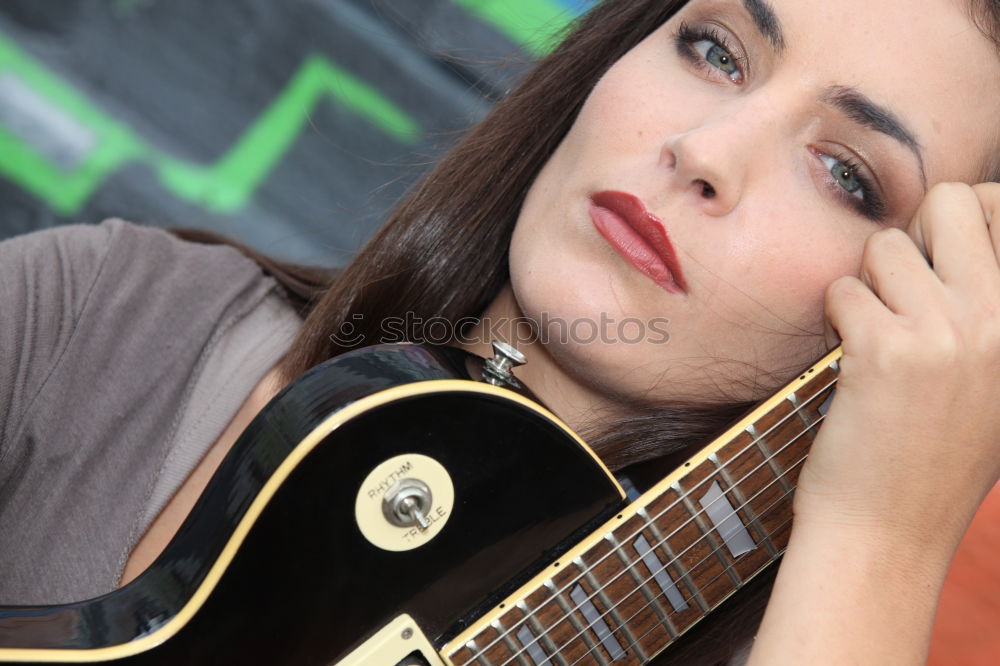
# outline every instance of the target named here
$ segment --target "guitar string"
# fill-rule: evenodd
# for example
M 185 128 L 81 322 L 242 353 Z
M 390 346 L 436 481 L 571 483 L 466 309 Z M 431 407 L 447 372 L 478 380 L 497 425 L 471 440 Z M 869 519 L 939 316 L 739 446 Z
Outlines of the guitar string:
M 633 588 L 621 599 L 591 621 L 563 644 L 556 648 L 556 655 L 572 645 L 570 644 L 591 629 L 598 620 L 604 619 L 621 604 L 655 578 L 656 574 L 663 572 L 689 550 L 698 544 L 704 538 L 700 538 L 664 565 L 654 571 L 650 569 L 651 575 L 637 583 L 637 587 Z M 614 632 L 625 626 L 641 612 L 659 600 L 662 595 L 655 595 L 654 599 L 650 600 L 618 625 L 609 629 Z M 692 573 L 703 563 L 726 546 L 724 543 L 711 550 L 697 562 L 690 566 L 688 574 Z M 699 589 L 705 589 L 729 571 L 736 570 L 736 561 L 732 565 L 728 565 L 722 568 L 721 572 L 708 581 L 702 584 Z M 791 488 L 783 493 L 763 510 L 759 517 L 763 517 L 795 490 Z M 738 507 L 729 516 L 733 515 L 763 492 L 772 487 L 774 483 L 780 480 L 780 476 L 762 488 L 752 497 Z M 526 645 L 499 666 L 505 666 L 524 652 L 528 645 Z M 765 533 L 768 539 L 774 536 L 789 520 L 785 519 L 774 531 Z M 539 638 L 564 620 L 568 620 L 570 616 L 566 615 L 542 633 Z M 803 456 L 793 464 L 789 472 L 803 462 L 807 456 Z M 666 614 L 668 618 L 682 611 L 672 610 Z M 633 562 L 630 568 L 639 562 Z M 658 626 L 665 626 L 658 622 Z M 605 589 L 603 583 L 601 589 Z
M 556 650 L 560 651 L 567 647 L 587 630 L 592 629 L 597 620 L 606 619 L 610 613 L 653 580 L 658 573 L 669 572 L 667 568 L 705 538 L 701 537 L 668 562 L 654 571 L 650 567 L 651 575 L 640 581 L 637 586 L 627 592 L 621 599 L 591 621 L 584 629 L 568 639 L 565 644 Z M 755 494 L 733 510 L 727 517 L 734 515 L 780 480 L 786 473 L 790 473 L 807 459 L 808 454 L 801 457 L 787 470 L 759 490 Z M 781 494 L 759 513 L 758 520 L 780 506 L 796 488 L 792 487 Z M 707 589 L 714 582 L 731 571 L 735 571 L 738 563 L 736 558 L 732 558 L 732 564 L 725 565 L 717 575 L 698 586 L 699 591 Z M 662 595 L 655 595 L 654 599 L 650 600 L 615 627 L 608 627 L 612 631 L 617 631 L 623 628 L 644 610 L 660 599 Z M 703 556 L 700 560 L 689 567 L 687 571 L 688 575 L 694 574 L 696 569 L 728 545 L 722 542 Z M 770 531 L 764 530 L 766 539 L 771 539 L 790 521 L 790 517 Z M 669 618 L 682 612 L 675 609 L 665 614 Z M 745 582 L 737 585 L 736 590 L 741 587 Z
M 476 648 L 470 658 L 460 666 L 468 666 L 482 654 L 510 634 L 518 627 L 540 611 L 550 602 L 554 600 L 605 559 L 626 546 L 634 536 L 640 534 L 642 530 L 651 525 L 659 518 L 682 502 L 684 496 L 689 496 L 699 487 L 713 478 L 713 473 L 683 493 L 679 493 L 678 499 L 650 518 L 631 534 L 623 538 L 621 544 L 612 548 L 606 554 L 590 565 L 580 574 L 568 582 L 560 589 L 553 592 L 552 597 L 548 598 L 503 632 L 495 639 L 481 648 Z M 811 397 L 795 408 L 764 432 L 755 438 L 723 465 L 723 469 L 733 461 L 759 443 L 772 432 L 816 400 L 825 391 L 836 383 L 837 379 L 835 376 L 831 381 L 824 385 Z M 772 460 L 817 423 L 821 419 L 797 434 L 795 438 L 767 457 L 759 465 L 731 485 L 736 488 L 765 464 Z M 694 514 L 679 527 L 651 547 L 656 547 L 674 535 L 698 516 L 703 515 L 707 509 L 723 497 L 720 496 Z M 638 562 L 633 563 L 614 577 L 609 584 L 635 566 Z M 590 601 L 597 593 L 596 591 L 582 602 Z M 580 609 L 580 603 L 569 611 L 572 612 Z M 604 590 L 603 586 L 598 592 Z M 673 563 L 677 558 L 668 563 Z
M 587 567 L 577 576 L 568 582 L 560 589 L 553 592 L 551 597 L 547 599 L 507 630 L 481 649 L 475 650 L 472 658 L 460 666 L 467 666 L 479 655 L 513 632 L 516 628 L 543 609 L 549 602 L 553 601 L 608 557 L 622 548 L 635 536 L 663 515 L 683 501 L 684 496 L 690 496 L 697 488 L 711 479 L 714 475 L 710 475 L 684 493 L 679 493 L 678 499 L 648 520 L 629 536 L 623 538 L 621 544 L 609 550 L 609 552 Z M 819 389 L 814 395 L 792 411 L 734 455 L 723 468 L 762 440 L 770 433 L 815 400 L 827 389 L 837 382 L 837 377 Z M 737 487 L 765 464 L 774 458 L 811 428 L 812 425 L 797 433 L 795 437 L 734 483 L 732 487 Z M 676 534 L 698 516 L 703 515 L 708 508 L 722 497 L 720 496 L 694 514 L 672 532 L 654 545 L 658 546 Z M 569 610 L 570 613 L 579 610 L 581 604 L 592 600 L 597 591 Z M 630 566 L 625 568 L 607 583 L 610 584 L 638 563 L 633 561 Z M 676 559 L 667 564 L 673 563 Z
M 656 574 L 667 571 L 668 567 L 677 561 L 692 548 L 708 537 L 706 533 L 655 571 L 651 571 L 651 575 L 638 582 L 636 587 L 630 590 L 623 598 L 592 620 L 561 646 L 557 647 L 557 653 L 568 647 L 574 641 L 592 628 L 597 621 L 604 619 L 621 604 L 655 578 Z M 802 456 L 787 470 L 764 486 L 756 493 L 733 510 L 726 518 L 734 515 L 761 494 L 780 481 L 785 474 L 790 472 L 805 460 L 807 456 Z M 727 545 L 724 542 L 710 551 L 688 569 L 688 574 L 692 573 L 703 563 Z M 634 617 L 658 600 L 661 595 L 656 595 L 655 599 L 649 601 L 619 625 L 610 630 L 615 631 L 627 625 Z M 795 491 L 793 487 L 783 493 L 764 509 L 758 517 L 762 517 L 775 507 L 791 493 Z M 703 589 L 710 585 L 728 572 L 735 569 L 736 561 L 731 565 L 724 566 L 720 573 L 710 580 L 701 585 L 699 589 Z M 568 619 L 571 615 L 567 614 L 548 628 L 529 644 L 533 644 L 562 621 Z M 527 649 L 527 644 L 499 666 L 506 666 L 512 659 L 516 658 Z M 610 585 L 618 576 L 616 575 L 613 579 L 602 584 L 595 594 L 587 598 L 590 599 Z M 769 540 L 778 530 L 764 533 Z M 640 562 L 634 560 L 625 570 L 631 569 Z M 652 545 L 651 549 L 663 543 L 668 537 Z M 679 612 L 675 610 L 667 613 L 667 617 L 674 615 Z M 795 437 L 801 437 L 812 425 Z M 778 526 L 779 530 L 789 520 L 786 520 Z M 579 605 L 570 611 L 579 610 Z
M 697 488 L 712 478 L 713 474 L 708 476 L 685 493 L 680 494 L 677 500 L 654 516 L 651 517 L 633 533 L 623 539 L 621 545 L 614 547 L 610 551 L 584 570 L 560 589 L 554 592 L 551 598 L 547 599 L 511 627 L 481 649 L 475 650 L 472 658 L 461 666 L 466 666 L 480 654 L 489 649 L 498 642 L 506 637 L 519 626 L 545 607 L 549 602 L 554 600 L 574 583 L 580 580 L 589 571 L 596 567 L 608 557 L 622 548 L 634 537 L 660 517 L 676 506 L 682 501 L 685 494 L 689 496 Z M 723 468 L 744 453 L 791 417 L 815 400 L 827 389 L 836 383 L 836 377 L 818 390 L 816 394 L 794 409 L 787 415 L 732 457 Z M 809 426 L 806 430 L 799 432 L 794 438 L 733 484 L 735 488 L 795 441 L 813 426 Z M 703 514 L 707 508 L 716 502 L 720 497 L 710 503 L 701 511 L 694 514 L 686 521 L 654 546 L 658 546 L 682 529 L 698 516 Z M 635 561 L 612 579 L 609 584 L 636 565 Z M 587 597 L 582 603 L 592 600 L 597 592 Z M 571 613 L 581 608 L 579 604 L 570 609 Z
M 664 625 L 659 624 L 655 624 L 655 625 L 633 640 L 632 642 L 629 642 L 624 645 L 624 649 L 628 650 L 627 649 L 635 646 L 640 643 L 642 639 L 654 631 L 663 626 Z M 588 650 L 578 658 L 574 661 L 567 665 L 569 666 L 575 666 L 580 660 L 588 655 L 598 648 L 601 645 L 599 644 Z M 781 529 L 786 525 L 792 522 L 792 518 L 789 517 L 779 524 L 776 529 Z M 733 566 L 729 566 L 721 573 L 712 579 L 709 583 L 713 582 L 723 575 L 728 571 L 734 568 Z M 570 647 L 569 643 L 562 645 L 558 648 L 556 654 L 562 656 L 560 653 L 566 648 Z M 665 649 L 676 640 L 681 636 L 670 638 L 670 640 L 667 644 L 662 647 Z M 638 613 L 653 602 L 648 602 Z M 616 630 L 622 628 L 626 621 L 621 625 L 617 627 L 616 626 Z M 672 615 L 676 613 L 676 611 L 673 611 L 667 615 Z M 703 615 L 701 619 L 702 619 L 708 615 Z M 509 663 L 509 661 L 503 663 L 505 664 Z M 790 491 L 786 491 L 786 495 Z M 655 658 L 656 655 L 652 656 Z
M 650 600 L 618 625 L 608 629 L 613 632 L 620 630 L 636 617 L 640 613 L 653 604 L 659 598 L 658 594 L 656 599 Z M 718 574 L 701 586 L 703 590 L 729 572 L 736 569 L 737 562 L 734 560 L 733 564 L 725 566 Z M 767 507 L 761 515 L 765 514 L 772 509 L 776 507 L 778 503 L 794 492 L 794 487 L 786 491 Z M 628 643 L 623 647 L 628 648 L 639 643 L 642 638 L 663 625 L 661 623 L 654 626 L 636 638 L 633 642 Z M 767 538 L 771 537 L 792 521 L 790 516 L 783 521 L 772 531 L 767 534 Z M 557 654 L 571 646 L 570 642 L 575 640 L 581 636 L 583 632 L 579 632 L 565 643 L 557 648 Z M 691 572 L 695 569 L 710 556 L 721 550 L 724 544 L 714 549 L 693 566 Z M 612 606 L 609 611 L 624 602 L 633 594 L 639 591 L 639 587 L 630 592 L 621 600 Z M 793 467 L 803 463 L 808 456 L 804 456 L 797 461 Z M 667 613 L 667 617 L 677 615 L 680 611 L 674 610 Z M 595 646 L 580 656 L 581 659 L 599 646 Z M 576 661 L 568 665 L 573 666 L 579 661 L 579 657 Z M 593 627 L 593 622 L 585 628 L 589 629 Z M 664 571 L 666 567 L 661 567 L 657 572 Z M 736 587 L 737 591 L 747 581 Z M 601 619 L 608 613 L 600 615 Z M 509 660 L 500 665 L 504 666 Z M 671 642 L 677 639 L 672 638 Z

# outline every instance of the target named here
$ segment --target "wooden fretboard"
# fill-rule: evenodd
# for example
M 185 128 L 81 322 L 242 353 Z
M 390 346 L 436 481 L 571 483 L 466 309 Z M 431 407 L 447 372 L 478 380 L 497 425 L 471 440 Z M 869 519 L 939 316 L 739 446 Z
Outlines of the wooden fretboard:
M 793 493 L 799 471 L 831 399 L 838 372 L 839 347 L 796 379 L 630 505 L 612 521 L 588 537 L 451 642 L 442 652 L 454 666 L 589 666 L 595 664 L 645 664 L 777 558 L 786 549 L 791 527 Z

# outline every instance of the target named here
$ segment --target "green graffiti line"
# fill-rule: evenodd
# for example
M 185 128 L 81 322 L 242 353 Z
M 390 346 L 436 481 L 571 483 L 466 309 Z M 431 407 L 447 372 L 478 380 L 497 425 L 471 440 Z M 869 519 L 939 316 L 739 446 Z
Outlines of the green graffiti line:
M 417 143 L 422 131 L 414 119 L 368 84 L 361 81 L 322 56 L 314 55 L 306 59 L 280 94 L 214 164 L 204 165 L 182 160 L 146 142 L 126 124 L 109 116 L 74 88 L 0 34 L 0 94 L 9 98 L 0 105 L 0 174 L 47 203 L 57 214 L 75 215 L 108 178 L 128 164 L 146 164 L 154 170 L 163 186 L 178 198 L 217 213 L 233 213 L 243 208 L 307 125 L 311 112 L 323 99 L 330 98 L 402 143 Z M 574 14 L 552 0 L 453 0 L 455 4 L 490 24 L 531 53 L 539 55 L 549 52 Z M 38 147 L 38 139 L 51 133 L 52 127 L 60 127 L 72 140 L 73 159 L 61 159 Z M 28 107 L 17 110 L 14 99 L 19 97 Z M 20 131 L 11 127 L 10 114 L 15 115 Z M 34 115 L 42 119 L 27 123 L 23 119 Z M 136 0 L 119 0 L 120 6 Z
M 164 159 L 159 161 L 163 178 L 181 197 L 200 202 L 214 212 L 233 212 L 244 204 L 290 146 L 308 121 L 310 110 L 326 95 L 332 95 L 344 106 L 373 122 L 389 135 L 404 143 L 413 143 L 419 139 L 420 131 L 415 121 L 365 83 L 351 76 L 320 56 L 310 56 L 281 94 L 227 153 L 210 169 L 199 168 L 180 161 Z
M 212 165 L 199 165 L 177 158 L 139 138 L 125 123 L 114 120 L 65 82 L 0 35 L 0 88 L 7 98 L 0 106 L 0 117 L 11 114 L 18 100 L 31 106 L 32 113 L 16 113 L 20 119 L 33 116 L 36 127 L 11 128 L 10 123 L 0 121 L 0 174 L 46 202 L 57 214 L 75 215 L 108 177 L 130 162 L 151 165 L 164 187 L 179 198 L 217 213 L 233 213 L 242 208 L 306 126 L 313 108 L 327 97 L 362 117 L 396 140 L 410 145 L 420 139 L 421 131 L 415 120 L 373 88 L 317 54 L 306 59 L 283 90 L 228 151 Z M 56 126 L 72 139 L 77 157 L 68 164 L 39 149 L 35 139 Z
M 551 0 L 452 0 L 455 4 L 493 26 L 500 32 L 529 52 L 537 56 L 544 55 L 554 48 L 566 27 L 576 16 L 573 12 Z

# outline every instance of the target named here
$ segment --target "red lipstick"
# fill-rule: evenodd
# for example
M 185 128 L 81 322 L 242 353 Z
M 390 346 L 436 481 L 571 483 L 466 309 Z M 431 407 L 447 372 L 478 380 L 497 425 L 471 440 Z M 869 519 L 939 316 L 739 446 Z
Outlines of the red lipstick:
M 630 194 L 617 191 L 601 191 L 591 196 L 589 212 L 593 223 L 599 232 L 629 263 L 664 289 L 672 293 L 687 293 L 687 286 L 677 258 L 662 221 L 647 211 L 641 200 Z

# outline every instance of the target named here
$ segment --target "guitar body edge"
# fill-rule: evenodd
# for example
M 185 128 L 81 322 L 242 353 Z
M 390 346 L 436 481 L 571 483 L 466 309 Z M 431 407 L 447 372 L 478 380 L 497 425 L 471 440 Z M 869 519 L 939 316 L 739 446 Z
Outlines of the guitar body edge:
M 263 451 L 241 438 L 176 539 L 150 569 L 127 587 L 89 602 L 49 608 L 0 608 L 0 663 L 36 663 L 209 664 L 249 663 L 336 664 L 405 613 L 437 649 L 624 504 L 622 490 L 586 446 L 543 408 L 509 391 L 469 380 L 469 355 L 456 351 L 397 344 L 374 349 L 336 366 L 341 357 L 324 364 L 338 402 L 319 397 L 323 374 L 315 374 L 259 418 L 249 430 L 280 429 L 287 443 L 273 437 Z M 364 525 L 381 520 L 359 514 L 365 496 L 381 507 L 381 494 L 402 477 L 428 475 L 429 460 L 445 471 L 454 492 L 447 505 L 435 504 L 434 536 L 415 534 L 388 524 L 378 526 L 390 541 L 383 541 Z M 108 622 L 133 622 L 135 638 L 115 641 Z M 364 387 L 345 388 L 344 371 L 357 371 L 362 358 Z M 206 536 L 226 526 L 225 538 Z M 196 556 L 198 542 L 206 544 L 207 553 Z M 232 516 L 217 504 L 228 503 Z

